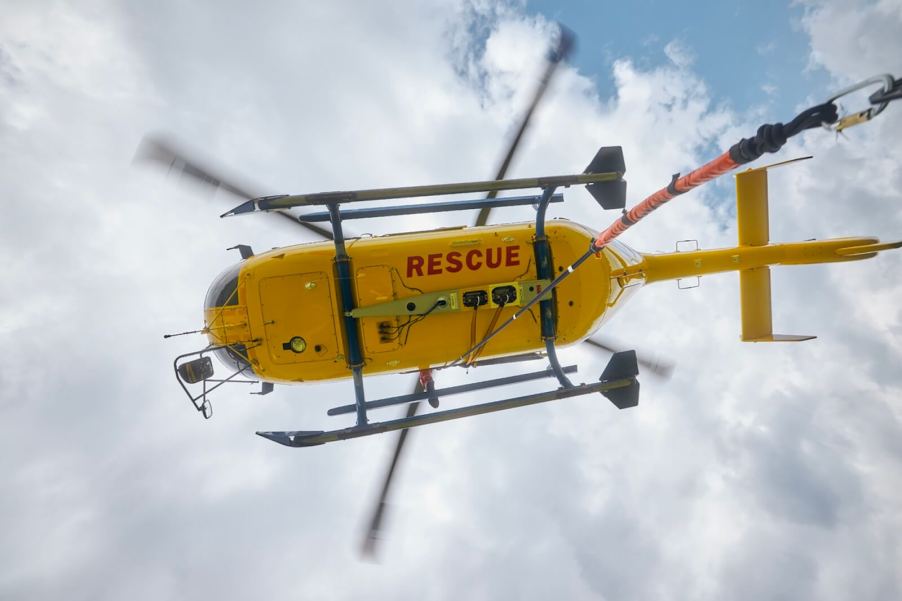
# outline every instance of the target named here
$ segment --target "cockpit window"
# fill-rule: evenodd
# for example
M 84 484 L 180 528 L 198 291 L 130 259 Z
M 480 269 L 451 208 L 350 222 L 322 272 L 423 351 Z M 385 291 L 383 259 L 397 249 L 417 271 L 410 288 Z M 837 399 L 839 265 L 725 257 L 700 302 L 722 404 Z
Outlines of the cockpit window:
M 209 310 L 221 307 L 238 305 L 238 297 L 237 293 L 238 279 L 242 263 L 238 263 L 226 269 L 212 283 L 205 298 L 205 309 Z M 243 344 L 235 344 L 218 349 L 213 352 L 225 366 L 231 369 L 245 370 L 252 368 L 246 359 L 247 350 Z
M 245 346 L 241 344 L 237 344 L 216 349 L 213 353 L 223 365 L 230 369 L 241 370 L 250 370 L 252 365 L 246 360 L 247 350 Z
M 205 299 L 205 309 L 211 309 L 217 307 L 238 305 L 237 285 L 241 262 L 228 268 L 219 275 L 210 286 Z

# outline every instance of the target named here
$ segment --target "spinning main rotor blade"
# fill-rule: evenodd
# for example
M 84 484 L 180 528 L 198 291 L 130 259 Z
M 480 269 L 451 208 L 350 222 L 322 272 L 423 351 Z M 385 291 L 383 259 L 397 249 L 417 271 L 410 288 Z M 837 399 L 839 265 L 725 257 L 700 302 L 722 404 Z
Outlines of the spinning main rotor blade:
M 571 31 L 560 24 L 560 31 L 558 44 L 548 55 L 548 62 L 535 92 L 496 174 L 495 179 L 500 180 L 504 178 L 535 110 L 547 89 L 552 77 L 560 63 L 569 56 L 575 45 L 575 36 Z M 475 226 L 484 226 L 487 222 L 492 208 L 482 208 L 479 213 L 475 222 Z M 497 197 L 497 191 L 488 192 L 487 198 L 491 199 Z
M 548 63 L 535 93 L 496 175 L 494 180 L 500 180 L 504 178 L 534 111 L 544 94 L 553 74 L 562 60 L 566 58 L 574 47 L 575 37 L 571 31 L 561 25 L 558 43 L 548 56 Z M 380 495 L 371 520 L 368 532 L 362 547 L 362 553 L 365 557 L 374 558 L 380 529 L 396 467 L 409 435 L 409 429 L 400 430 L 392 460 L 386 473 Z M 481 226 L 487 223 L 491 208 L 482 208 L 479 213 L 474 225 Z M 407 417 L 413 417 L 418 412 L 419 402 L 409 404 Z M 419 381 L 414 390 L 415 394 L 424 391 Z M 491 191 L 486 197 L 490 199 L 497 197 L 497 191 Z
M 182 176 L 186 176 L 196 183 L 217 190 L 222 190 L 245 200 L 260 196 L 248 191 L 246 187 L 232 182 L 222 176 L 214 169 L 188 157 L 188 154 L 178 149 L 168 141 L 156 136 L 146 136 L 141 142 L 135 156 L 136 160 L 148 162 L 163 166 L 170 172 L 175 171 Z M 333 236 L 331 230 L 312 224 L 298 221 L 293 215 L 284 211 L 275 211 L 282 217 L 299 225 L 323 238 L 331 240 Z
M 674 365 L 666 360 L 656 357 L 652 360 L 643 359 L 642 356 L 637 356 L 638 363 L 645 369 L 659 377 L 665 379 L 669 379 L 674 369 Z M 622 350 L 614 347 L 606 343 L 597 341 L 591 338 L 588 338 L 583 341 L 590 345 L 608 352 L 614 354 Z
M 368 527 L 367 533 L 362 546 L 361 552 L 364 557 L 374 560 L 376 553 L 376 548 L 378 543 L 390 488 L 397 465 L 409 433 L 409 429 L 404 429 L 399 432 L 396 446 L 390 463 L 384 479 L 380 494 Z M 420 402 L 415 402 L 408 405 L 406 417 L 410 418 L 416 415 Z M 413 392 L 417 394 L 423 392 L 423 387 L 418 379 Z

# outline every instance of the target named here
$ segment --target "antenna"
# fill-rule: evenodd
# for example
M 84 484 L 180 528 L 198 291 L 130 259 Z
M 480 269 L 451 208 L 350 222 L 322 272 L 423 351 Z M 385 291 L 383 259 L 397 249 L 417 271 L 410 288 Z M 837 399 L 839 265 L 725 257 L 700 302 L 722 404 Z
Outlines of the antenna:
M 197 334 L 199 333 L 204 334 L 208 332 L 207 328 L 198 330 L 188 331 L 171 334 L 164 334 L 163 337 L 164 339 L 191 334 Z

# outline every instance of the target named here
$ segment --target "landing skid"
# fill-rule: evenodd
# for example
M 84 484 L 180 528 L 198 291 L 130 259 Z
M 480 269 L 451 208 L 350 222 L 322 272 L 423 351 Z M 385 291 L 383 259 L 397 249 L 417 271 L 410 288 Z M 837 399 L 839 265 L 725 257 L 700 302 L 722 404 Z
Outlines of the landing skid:
M 614 354 L 602 375 L 601 381 L 590 384 L 573 385 L 555 390 L 426 414 L 328 431 L 260 431 L 258 435 L 283 445 L 293 447 L 309 447 L 340 440 L 344 440 L 447 421 L 599 392 L 621 409 L 635 406 L 638 402 L 639 382 L 635 379 L 638 372 L 635 351 L 627 351 Z M 369 403 L 375 406 L 409 402 L 405 397 L 416 397 L 411 399 L 414 403 L 423 395 L 406 395 Z M 510 384 L 515 376 L 478 383 L 482 388 Z M 344 406 L 330 410 L 330 414 L 354 412 L 354 405 L 348 407 Z M 535 379 L 535 374 L 541 374 L 547 377 L 553 375 L 554 369 L 526 374 L 527 379 Z M 473 384 L 436 391 L 435 393 L 464 392 L 460 389 Z M 568 366 L 564 371 L 573 371 L 572 366 Z
M 554 376 L 554 369 L 550 367 L 545 370 L 520 374 L 512 376 L 434 390 L 435 395 L 442 397 L 500 386 L 524 382 L 547 377 Z M 408 394 L 365 402 L 366 410 L 393 405 L 413 402 L 428 399 L 428 392 Z M 330 416 L 352 413 L 356 410 L 356 405 L 346 405 L 329 409 L 327 413 Z M 567 373 L 577 372 L 577 366 L 564 366 L 563 371 Z

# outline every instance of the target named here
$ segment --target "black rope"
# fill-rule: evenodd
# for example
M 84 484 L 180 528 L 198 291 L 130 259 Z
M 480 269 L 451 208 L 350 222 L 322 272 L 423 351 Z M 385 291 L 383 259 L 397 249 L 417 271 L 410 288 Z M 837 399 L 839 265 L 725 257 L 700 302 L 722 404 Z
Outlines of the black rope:
M 788 123 L 763 124 L 753 138 L 744 138 L 729 149 L 730 158 L 739 165 L 756 160 L 765 153 L 773 153 L 779 151 L 789 138 L 805 130 L 820 126 L 825 123 L 830 125 L 838 120 L 838 112 L 835 104 L 829 102 L 809 108 L 801 113 Z

